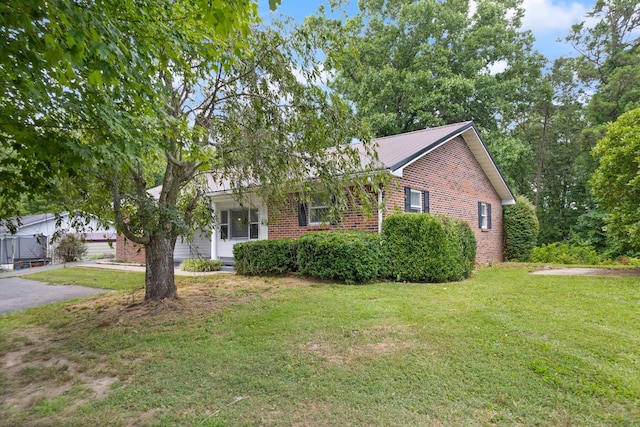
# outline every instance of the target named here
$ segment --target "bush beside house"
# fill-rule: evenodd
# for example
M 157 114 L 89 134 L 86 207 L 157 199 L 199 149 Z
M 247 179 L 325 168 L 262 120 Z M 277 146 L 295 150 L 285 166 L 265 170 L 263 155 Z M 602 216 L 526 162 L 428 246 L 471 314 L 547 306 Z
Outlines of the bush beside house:
M 383 272 L 385 264 L 381 235 L 359 231 L 331 231 L 327 232 L 310 233 L 298 238 L 298 250 L 297 259 L 299 271 L 304 274 L 322 279 L 340 280 L 348 284 L 361 283 L 373 281 L 384 276 Z
M 475 263 L 476 241 L 468 223 L 439 215 L 419 215 L 408 213 L 400 213 L 389 216 L 383 221 L 382 234 L 384 241 L 388 272 L 392 279 L 400 281 L 423 282 L 441 282 L 462 280 L 471 274 Z
M 506 261 L 517 261 L 526 262 L 531 260 L 533 249 L 535 248 L 539 231 L 539 223 L 537 217 L 535 208 L 531 202 L 524 196 L 517 196 L 515 205 L 504 206 L 503 217 L 504 249 L 504 256 Z
M 456 220 L 440 215 L 397 213 L 384 219 L 382 235 L 358 231 L 332 231 L 309 233 L 297 239 L 271 240 L 238 243 L 234 246 L 235 270 L 242 275 L 279 274 L 296 270 L 303 274 L 322 279 L 340 280 L 350 284 L 386 279 L 420 282 L 439 282 L 460 280 L 469 277 L 474 268 L 477 244 L 475 236 L 467 222 Z
M 236 272 L 243 275 L 258 275 L 281 274 L 287 272 L 297 271 L 297 247 L 298 243 L 296 239 L 282 239 L 280 240 L 260 240 L 248 242 L 237 243 L 233 248 L 233 252 Z
M 54 254 L 57 259 L 66 262 L 72 262 L 81 260 L 83 256 L 87 254 L 87 247 L 83 241 L 70 234 L 66 234 L 58 242 L 54 250 Z
M 193 258 L 189 258 L 191 259 L 186 259 L 180 264 L 180 268 L 184 271 L 189 272 L 211 272 L 220 270 L 222 266 L 222 262 L 218 260 L 205 259 Z

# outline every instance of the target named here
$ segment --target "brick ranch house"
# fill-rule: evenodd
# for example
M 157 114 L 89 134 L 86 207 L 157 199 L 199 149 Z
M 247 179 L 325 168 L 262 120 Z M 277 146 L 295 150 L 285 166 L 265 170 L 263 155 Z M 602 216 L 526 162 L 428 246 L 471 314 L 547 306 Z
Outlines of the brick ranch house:
M 383 217 L 398 211 L 442 214 L 468 222 L 474 231 L 478 244 L 476 262 L 482 263 L 503 261 L 502 205 L 515 204 L 515 198 L 473 123 L 470 121 L 376 139 L 380 167 L 385 169 L 391 177 L 386 187 L 378 192 L 379 207 L 369 217 L 357 210 L 342 213 L 340 220 L 333 225 L 322 221 L 321 217 L 327 208 L 320 203 L 299 203 L 295 195 L 290 196 L 290 205 L 285 207 L 270 221 L 268 204 L 256 201 L 249 209 L 241 207 L 227 187 L 213 185 L 208 193 L 219 222 L 209 240 L 201 235 L 186 250 L 185 243 L 177 242 L 175 258 L 202 257 L 232 262 L 234 243 L 251 240 L 297 237 L 311 231 L 338 229 L 355 229 L 380 233 Z M 133 247 L 119 237 L 116 258 L 130 261 L 132 256 L 144 262 L 144 255 L 137 251 L 131 254 Z

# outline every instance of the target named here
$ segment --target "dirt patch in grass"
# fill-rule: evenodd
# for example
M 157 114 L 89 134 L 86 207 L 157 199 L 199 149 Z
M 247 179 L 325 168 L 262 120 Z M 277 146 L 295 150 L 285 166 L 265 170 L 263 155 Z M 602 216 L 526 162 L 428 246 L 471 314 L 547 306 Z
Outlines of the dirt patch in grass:
M 306 286 L 315 283 L 296 276 L 272 277 L 256 279 L 233 275 L 219 275 L 215 276 L 182 278 L 178 280 L 178 299 L 144 302 L 144 290 L 125 293 L 106 294 L 99 297 L 67 305 L 63 308 L 72 320 L 68 325 L 58 326 L 54 333 L 46 327 L 34 327 L 13 331 L 7 338 L 3 349 L 0 353 L 0 382 L 5 390 L 0 390 L 0 419 L 8 419 L 9 415 L 18 411 L 28 411 L 44 402 L 67 396 L 71 402 L 63 411 L 68 414 L 78 407 L 89 402 L 103 399 L 109 395 L 115 382 L 127 380 L 127 373 L 111 371 L 107 355 L 74 354 L 64 344 L 68 337 L 82 329 L 117 327 L 122 324 L 130 327 L 144 323 L 152 326 L 205 317 L 232 304 L 244 302 L 270 294 L 284 287 Z M 135 354 L 136 359 L 145 358 L 140 354 Z M 126 350 L 120 356 L 126 359 Z
M 409 339 L 407 333 L 408 329 L 404 325 L 395 328 L 383 327 L 376 327 L 364 330 L 344 330 L 339 334 L 324 339 L 320 337 L 310 342 L 303 343 L 299 348 L 303 353 L 311 354 L 336 364 L 344 364 L 357 363 L 367 360 L 371 360 L 411 349 L 418 348 L 419 344 Z
M 57 345 L 50 339 L 46 329 L 42 328 L 34 328 L 17 331 L 11 337 L 16 347 L 0 357 L 0 363 L 5 382 L 10 385 L 6 394 L 1 397 L 0 415 L 3 411 L 25 410 L 46 399 L 50 400 L 69 392 L 74 386 L 82 385 L 88 392 L 85 399 L 74 399 L 74 406 L 80 405 L 92 399 L 101 399 L 109 394 L 110 386 L 119 379 L 111 376 L 95 376 L 78 363 L 69 359 L 58 357 L 54 352 L 45 351 Z M 94 372 L 100 371 L 103 365 L 99 363 L 94 366 Z
M 133 324 L 143 320 L 147 322 L 162 322 L 193 317 L 202 317 L 235 303 L 247 302 L 254 298 L 271 294 L 279 289 L 302 286 L 308 286 L 318 283 L 295 275 L 276 277 L 257 278 L 238 276 L 234 274 L 182 278 L 177 282 L 178 290 L 178 299 L 144 302 L 144 289 L 124 294 L 108 295 L 66 306 L 68 312 L 89 312 L 91 319 L 101 327 L 124 323 Z

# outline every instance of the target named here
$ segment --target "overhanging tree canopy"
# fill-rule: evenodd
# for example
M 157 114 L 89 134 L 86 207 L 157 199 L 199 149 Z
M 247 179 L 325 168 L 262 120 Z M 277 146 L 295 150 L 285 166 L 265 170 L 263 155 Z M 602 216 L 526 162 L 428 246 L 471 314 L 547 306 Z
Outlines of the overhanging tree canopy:
M 10 76 L 5 79 L 14 87 L 3 92 L 3 121 L 19 124 L 3 132 L 2 154 L 14 162 L 1 170 L 12 177 L 38 170 L 33 180 L 20 188 L 44 192 L 54 188 L 64 206 L 105 217 L 110 211 L 119 231 L 135 242 L 145 246 L 147 262 L 146 299 L 172 298 L 177 295 L 173 277 L 173 250 L 177 236 L 187 234 L 195 224 L 198 210 L 207 211 L 201 202 L 204 191 L 203 173 L 209 171 L 213 179 L 230 181 L 239 198 L 249 184 L 258 195 L 277 205 L 292 191 L 307 192 L 312 186 L 331 187 L 338 201 L 345 199 L 347 189 L 339 177 L 349 178 L 350 188 L 361 188 L 372 182 L 372 175 L 359 167 L 360 158 L 348 144 L 355 138 L 368 135 L 343 102 L 318 87 L 321 71 L 315 54 L 326 45 L 332 34 L 303 26 L 285 35 L 284 28 L 270 29 L 256 25 L 256 4 L 250 0 L 212 3 L 194 0 L 146 2 L 129 1 L 96 5 L 59 1 L 38 3 L 38 9 L 20 9 L 19 1 L 10 4 L 25 19 L 12 21 L 2 31 L 16 32 L 13 62 L 2 67 L 23 67 L 33 73 L 18 54 L 38 32 L 50 33 L 51 44 L 60 43 L 63 49 L 52 66 L 42 51 L 35 52 L 42 58 L 40 72 L 29 77 L 50 79 L 52 84 L 30 85 Z M 95 35 L 83 56 L 73 57 L 76 33 Z M 6 106 L 11 101 L 30 101 L 29 90 L 34 92 L 33 104 L 21 111 Z M 159 177 L 163 187 L 156 199 L 146 192 Z M 58 163 L 43 155 L 31 158 L 42 147 L 57 154 Z M 103 24 L 94 31 L 85 17 Z M 63 25 L 48 25 L 60 15 Z M 58 67 L 70 75 L 56 77 Z M 3 177 L 2 185 L 14 189 Z
M 251 26 L 257 19 L 257 7 L 253 0 L 235 0 L 212 3 L 206 0 L 161 0 L 150 2 L 135 0 L 109 0 L 98 2 L 84 2 L 69 0 L 6 0 L 0 6 L 0 39 L 3 53 L 0 57 L 0 221 L 17 215 L 17 202 L 21 194 L 65 195 L 56 182 L 56 177 L 76 177 L 81 165 L 100 155 L 80 138 L 90 131 L 126 135 L 140 131 L 136 124 L 138 115 L 157 116 L 164 111 L 162 95 L 156 88 L 159 73 L 169 75 L 179 70 L 184 74 L 189 68 L 187 50 L 219 59 L 221 52 L 230 50 L 241 53 Z M 122 147 L 108 147 L 105 142 L 101 149 L 125 151 Z M 270 0 L 273 6 L 280 1 Z

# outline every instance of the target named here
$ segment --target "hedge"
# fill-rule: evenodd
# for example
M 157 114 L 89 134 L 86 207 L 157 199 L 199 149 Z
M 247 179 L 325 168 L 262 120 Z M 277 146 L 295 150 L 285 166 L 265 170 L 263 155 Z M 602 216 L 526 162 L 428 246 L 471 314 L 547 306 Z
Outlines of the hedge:
M 330 231 L 326 232 L 311 233 L 301 236 L 298 240 L 298 248 L 297 259 L 299 272 L 322 279 L 340 280 L 349 284 L 369 282 L 381 278 L 383 274 L 385 259 L 383 255 L 383 247 L 381 238 L 379 234 L 360 231 Z
M 539 223 L 536 214 L 535 208 L 527 198 L 523 196 L 517 196 L 515 205 L 504 206 L 503 222 L 504 242 L 504 254 L 505 260 L 509 260 L 526 262 L 531 260 L 533 250 L 536 245 L 539 231 Z
M 468 223 L 442 216 L 436 215 L 408 213 L 396 213 L 384 219 L 382 228 L 387 265 L 387 273 L 392 279 L 400 281 L 423 282 L 440 282 L 461 280 L 470 276 L 475 264 L 476 239 Z
M 297 270 L 296 255 L 298 241 L 294 239 L 283 239 L 281 240 L 260 240 L 248 242 L 244 242 L 234 245 L 233 252 L 235 263 L 235 269 L 238 274 L 246 275 L 279 274 Z
M 322 279 L 343 281 L 349 284 L 362 283 L 388 278 L 401 281 L 424 282 L 440 282 L 461 280 L 470 276 L 474 268 L 477 244 L 474 234 L 468 223 L 443 216 L 413 213 L 409 214 L 394 214 L 384 219 L 382 235 L 360 231 L 330 231 L 305 234 L 298 239 L 256 241 L 239 243 L 234 246 L 235 267 L 237 272 L 244 275 L 276 274 L 292 271 Z

